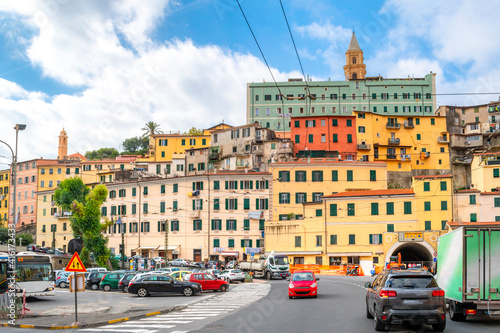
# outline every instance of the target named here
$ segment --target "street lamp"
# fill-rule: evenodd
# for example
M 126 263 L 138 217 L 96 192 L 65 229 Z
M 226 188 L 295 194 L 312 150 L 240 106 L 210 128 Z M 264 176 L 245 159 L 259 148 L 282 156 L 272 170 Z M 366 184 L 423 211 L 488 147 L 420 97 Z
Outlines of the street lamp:
M 18 132 L 24 130 L 27 126 L 24 124 L 16 124 L 14 128 L 16 130 L 16 134 L 15 151 L 13 151 L 11 147 L 4 141 L 0 140 L 0 142 L 5 144 L 10 149 L 12 156 L 12 167 L 13 171 L 11 180 L 13 184 L 13 223 L 14 227 L 12 233 L 14 241 L 13 252 L 15 256 L 16 250 L 16 226 L 17 222 L 16 215 L 16 201 L 17 169 L 17 160 L 18 138 Z M 12 270 L 16 275 L 16 261 L 14 257 L 12 268 Z

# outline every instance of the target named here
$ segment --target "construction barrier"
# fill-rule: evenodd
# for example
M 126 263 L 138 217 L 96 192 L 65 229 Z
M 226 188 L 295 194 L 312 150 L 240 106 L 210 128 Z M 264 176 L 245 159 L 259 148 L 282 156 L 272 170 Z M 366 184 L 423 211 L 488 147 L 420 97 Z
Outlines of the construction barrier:
M 364 272 L 360 265 L 334 265 L 330 266 L 328 265 L 306 264 L 297 264 L 295 265 L 290 265 L 290 272 L 292 273 L 299 270 L 308 270 L 312 271 L 316 274 L 325 275 L 344 275 L 345 277 L 348 268 L 350 269 L 356 266 L 357 268 L 357 276 L 365 276 Z M 381 266 L 376 266 L 375 269 L 376 275 L 384 268 Z

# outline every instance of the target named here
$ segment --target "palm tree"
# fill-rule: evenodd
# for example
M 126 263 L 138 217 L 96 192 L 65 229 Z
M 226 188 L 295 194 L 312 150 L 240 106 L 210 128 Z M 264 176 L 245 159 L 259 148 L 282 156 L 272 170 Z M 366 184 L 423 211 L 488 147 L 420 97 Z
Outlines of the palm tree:
M 146 132 L 142 135 L 142 137 L 146 137 L 150 135 L 158 134 L 162 134 L 163 133 L 160 129 L 160 125 L 155 122 L 151 121 L 150 121 L 145 124 L 145 127 L 144 127 L 140 129 Z

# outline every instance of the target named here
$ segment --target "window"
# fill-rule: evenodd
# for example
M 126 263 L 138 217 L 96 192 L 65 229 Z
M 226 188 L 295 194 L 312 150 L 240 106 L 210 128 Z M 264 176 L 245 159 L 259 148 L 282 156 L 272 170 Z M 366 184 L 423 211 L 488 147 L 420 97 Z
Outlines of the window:
M 295 181 L 298 182 L 306 182 L 306 171 L 295 171 Z
M 431 227 L 431 221 L 425 221 L 425 230 L 432 230 Z
M 331 140 L 335 143 L 338 142 L 338 134 L 333 134 L 333 139 Z
M 352 134 L 347 134 L 347 143 L 352 143 Z
M 337 204 L 330 204 L 330 216 L 337 216 Z
M 394 215 L 394 203 L 392 202 L 387 202 L 386 205 L 386 215 Z
M 148 203 L 143 203 L 143 211 L 146 215 L 148 212 Z
M 394 232 L 394 224 L 387 224 L 387 232 Z
M 371 205 L 371 215 L 379 215 L 379 204 L 375 202 L 372 202 Z
M 441 209 L 442 211 L 446 211 L 447 209 L 447 201 L 441 201 Z
M 143 194 L 146 195 L 148 194 L 148 187 L 144 187 L 143 190 Z
M 499 178 L 500 176 L 500 169 L 496 168 L 497 169 L 493 169 L 493 177 L 495 178 Z
M 404 202 L 404 214 L 412 214 L 412 211 L 411 202 Z
M 353 203 L 349 203 L 347 206 L 347 215 L 350 216 L 355 216 L 355 204 Z
M 476 204 L 476 195 L 469 195 L 469 204 L 474 205 Z
M 382 244 L 382 234 L 370 234 L 369 237 L 369 244 L 373 244 L 377 245 L 378 244 Z
M 295 143 L 300 143 L 300 135 L 295 135 Z
M 322 209 L 316 209 L 316 217 L 321 217 L 322 215 Z
M 322 182 L 323 180 L 323 171 L 312 171 L 312 182 Z
M 171 231 L 179 231 L 179 221 L 177 220 L 172 220 L 171 223 Z
M 290 182 L 290 171 L 279 171 L 279 176 L 280 182 Z
M 424 182 L 424 191 L 430 191 L 430 182 Z
M 312 200 L 315 202 L 321 201 L 321 197 L 323 196 L 323 192 L 313 192 L 312 195 Z
M 236 231 L 237 229 L 236 230 L 237 221 L 233 219 L 229 219 L 227 220 L 226 221 L 226 230 L 231 231 Z
M 494 207 L 500 207 L 500 198 L 494 198 Z
M 352 127 L 352 119 L 347 119 L 346 122 L 346 126 L 348 127 Z
M 301 247 L 301 236 L 295 236 L 295 247 Z M 45 231 L 44 229 L 43 231 Z
M 351 244 L 355 244 L 355 234 L 349 234 L 349 242 L 350 246 Z
M 430 201 L 426 201 L 425 203 L 424 201 L 424 211 L 431 211 L 431 203 Z
M 132 204 L 131 209 L 132 211 L 131 212 L 133 215 L 136 214 L 136 204 L 134 204 L 136 203 Z
M 226 198 L 225 201 L 226 210 L 236 210 L 238 205 L 237 204 L 237 199 L 235 198 L 230 198 L 232 199 Z
M 353 171 L 351 170 L 347 170 L 347 180 L 348 182 L 352 182 L 353 180 Z
M 198 219 L 194 219 L 196 220 L 193 220 L 193 229 L 194 231 L 198 231 L 202 230 L 202 220 Z
M 326 143 L 326 134 L 321 134 L 321 141 L 322 143 Z
M 313 143 L 313 134 L 309 134 L 308 137 L 308 141 L 309 143 Z
M 441 181 L 440 184 L 440 190 L 442 191 L 446 191 L 447 189 L 447 182 L 445 181 Z
M 225 181 L 225 189 L 237 189 L 238 185 L 237 187 L 237 181 Z
M 370 170 L 370 181 L 374 181 L 378 180 L 376 178 L 376 170 Z
M 318 246 L 322 246 L 322 237 L 321 235 L 317 235 L 316 238 L 316 244 L 317 248 Z
M 477 214 L 475 213 L 471 213 L 470 216 L 470 222 L 477 222 Z
M 279 203 L 282 204 L 289 204 L 290 202 L 290 193 L 279 193 Z
M 363 126 L 358 126 L 358 132 L 361 133 L 365 133 L 365 127 Z

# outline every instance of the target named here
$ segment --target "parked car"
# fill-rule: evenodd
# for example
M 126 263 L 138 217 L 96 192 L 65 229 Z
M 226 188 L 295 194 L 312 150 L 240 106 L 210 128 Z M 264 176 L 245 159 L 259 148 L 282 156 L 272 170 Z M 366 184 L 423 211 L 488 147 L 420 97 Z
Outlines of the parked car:
M 219 261 L 212 260 L 208 261 L 208 268 L 211 269 L 221 269 L 222 265 L 223 264 Z
M 187 275 L 193 273 L 190 271 L 174 271 L 176 272 L 169 273 L 169 277 L 170 276 L 175 279 L 180 281 L 184 281 L 184 277 Z
M 118 284 L 120 280 L 124 275 L 124 273 L 122 272 L 116 272 L 112 271 L 114 272 L 107 272 L 102 278 L 99 287 L 103 289 L 105 291 L 109 291 L 112 289 L 118 289 Z
M 204 268 L 204 263 L 200 262 L 191 262 L 189 265 L 190 268 Z
M 180 270 L 179 268 L 173 267 L 167 267 L 165 268 L 159 268 L 158 271 L 166 272 L 168 273 L 172 273 Z
M 135 272 L 131 272 L 129 273 L 125 273 L 119 281 L 118 284 L 118 289 L 126 293 L 128 292 L 128 288 L 129 282 L 138 274 Z
M 156 257 L 152 258 L 153 261 L 157 263 L 164 264 L 165 262 L 165 261 L 164 257 Z
M 187 260 L 181 259 L 175 259 L 169 262 L 171 266 L 183 267 L 187 267 L 189 266 L 189 262 Z
M 87 272 L 107 272 L 107 268 L 101 267 L 94 267 L 90 268 L 87 268 Z
M 219 277 L 221 273 L 222 272 L 218 269 L 207 269 L 203 271 L 206 273 L 208 273 L 213 275 L 218 278 L 219 278 Z
M 236 269 L 238 266 L 238 262 L 236 261 L 229 261 L 225 266 L 226 269 Z
M 244 282 L 245 280 L 245 275 L 241 270 L 237 269 L 227 269 L 229 270 L 224 270 L 219 274 L 219 278 L 223 279 L 229 282 L 230 283 L 234 281 L 239 281 Z
M 69 275 L 73 273 L 70 272 L 60 272 L 57 276 L 55 282 L 56 287 L 64 288 L 69 287 Z
M 319 280 L 312 271 L 295 271 L 291 276 L 286 279 L 290 281 L 288 291 L 290 300 L 294 297 L 312 297 L 317 298 L 317 281 Z
M 136 294 L 140 297 L 144 297 L 148 296 L 152 293 L 177 293 L 182 294 L 185 296 L 192 296 L 202 291 L 201 285 L 197 283 L 181 281 L 176 280 L 167 275 L 162 275 L 149 275 L 143 276 L 137 279 L 132 279 L 129 284 L 128 289 L 128 293 Z
M 446 326 L 446 311 L 445 292 L 439 287 L 432 274 L 425 270 L 391 270 L 383 270 L 374 280 L 373 283 L 368 282 L 364 285 L 367 289 L 366 300 L 366 314 L 367 318 L 373 318 L 376 332 L 385 330 L 386 325 L 397 324 L 401 324 L 406 321 L 412 324 L 427 324 L 432 325 L 433 331 L 442 332 Z
M 91 289 L 94 290 L 98 290 L 99 288 L 100 283 L 102 279 L 102 277 L 108 272 L 90 272 L 90 273 L 87 278 L 86 283 L 86 287 Z
M 221 279 L 217 279 L 214 275 L 206 273 L 193 273 L 189 275 L 189 282 L 195 282 L 201 284 L 202 290 L 204 291 L 208 290 L 212 290 L 227 291 L 229 287 L 229 283 L 226 281 Z
M 38 251 L 38 249 L 37 245 L 33 244 L 31 244 L 27 246 L 26 249 L 27 251 L 36 252 Z

